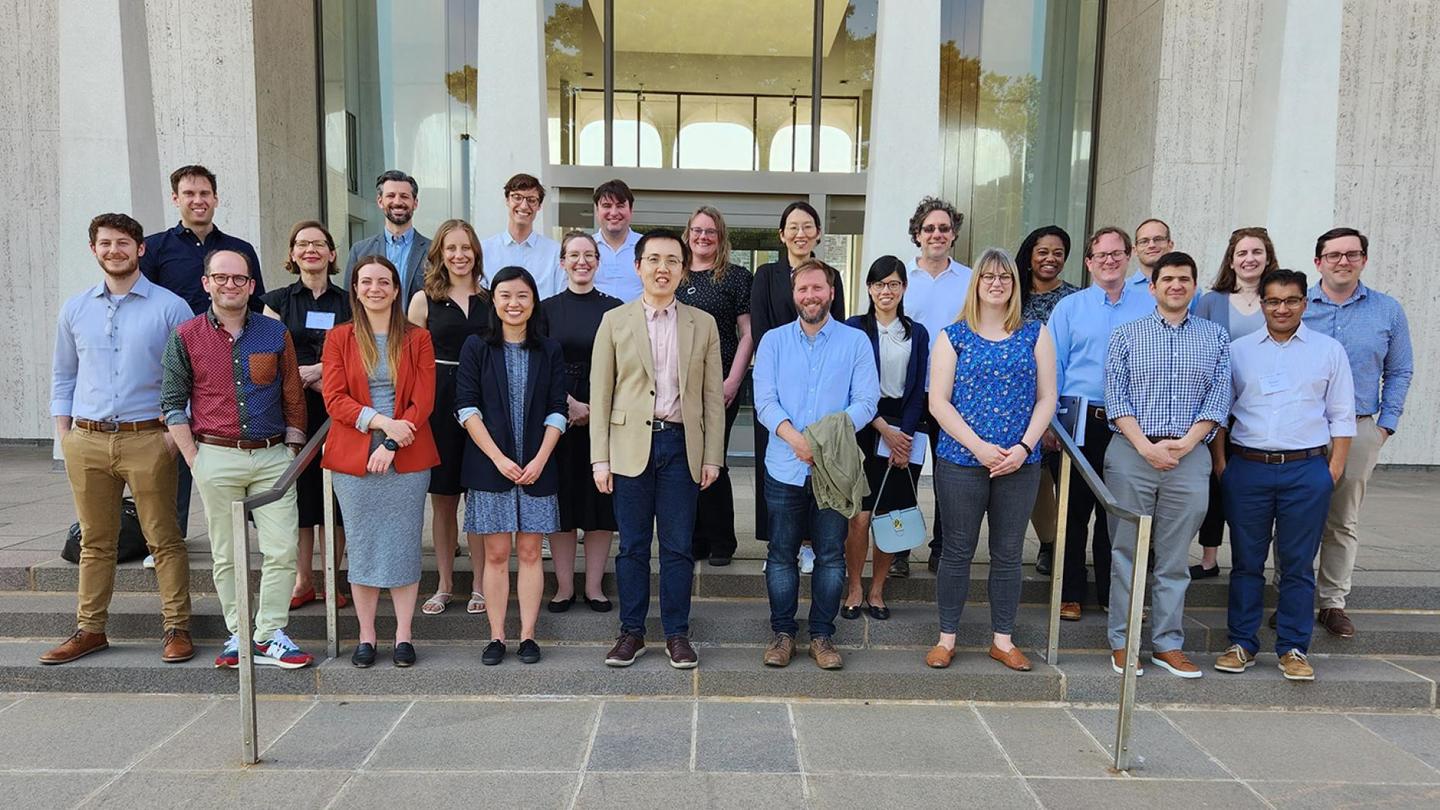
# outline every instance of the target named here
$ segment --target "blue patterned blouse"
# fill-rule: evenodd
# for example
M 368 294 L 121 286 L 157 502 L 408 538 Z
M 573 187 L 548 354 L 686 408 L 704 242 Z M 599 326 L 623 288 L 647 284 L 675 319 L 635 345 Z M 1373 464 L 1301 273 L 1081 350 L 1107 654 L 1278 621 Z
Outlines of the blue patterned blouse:
M 1022 440 L 1030 422 L 1037 396 L 1037 371 L 1035 347 L 1041 327 L 1040 321 L 1028 321 L 1002 341 L 993 341 L 976 334 L 963 322 L 954 323 L 942 331 L 957 355 L 951 402 L 970 428 L 983 439 L 1001 447 L 1011 447 Z M 965 466 L 983 466 L 959 441 L 942 430 L 936 455 L 954 464 Z M 1025 463 L 1038 463 L 1041 459 L 1041 445 L 1037 442 Z

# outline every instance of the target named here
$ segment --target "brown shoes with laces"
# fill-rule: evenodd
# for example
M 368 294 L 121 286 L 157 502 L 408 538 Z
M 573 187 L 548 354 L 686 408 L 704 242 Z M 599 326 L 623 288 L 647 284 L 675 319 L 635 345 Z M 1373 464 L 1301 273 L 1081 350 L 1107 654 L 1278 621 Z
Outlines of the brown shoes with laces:
M 678 669 L 691 669 L 698 666 L 698 657 L 688 638 L 684 636 L 677 635 L 666 639 L 666 646 L 667 654 L 671 667 Z
M 1352 638 L 1355 634 L 1355 627 L 1343 608 L 1325 608 L 1318 611 L 1317 622 L 1324 626 L 1330 634 L 1342 638 Z
M 793 657 L 795 646 L 793 636 L 786 633 L 776 633 L 768 644 L 764 653 L 763 662 L 766 666 L 775 667 L 787 667 Z
M 108 640 L 104 633 L 94 633 L 78 628 L 67 640 L 38 657 L 41 664 L 51 665 L 68 663 L 94 652 L 100 651 L 108 648 Z
M 166 663 L 178 663 L 190 660 L 196 654 L 189 631 L 173 628 L 165 632 L 162 642 L 162 661 Z
M 1150 661 L 1180 678 L 1191 679 L 1199 678 L 1203 676 L 1202 670 L 1188 658 L 1183 651 L 1177 649 L 1163 652 L 1153 652 Z
M 1064 621 L 1080 621 L 1082 616 L 1082 608 L 1080 602 L 1062 602 L 1060 610 L 1060 619 Z
M 829 637 L 818 637 L 811 640 L 809 647 L 809 655 L 822 670 L 840 670 L 843 666 L 843 660 L 840 654 Z

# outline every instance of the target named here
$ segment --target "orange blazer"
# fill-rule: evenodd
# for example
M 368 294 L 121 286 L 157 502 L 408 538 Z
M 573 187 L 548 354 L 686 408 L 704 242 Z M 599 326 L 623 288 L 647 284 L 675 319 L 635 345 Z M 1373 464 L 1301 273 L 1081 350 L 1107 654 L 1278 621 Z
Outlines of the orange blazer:
M 326 440 L 322 464 L 323 468 L 362 477 L 371 451 L 369 433 L 358 430 L 355 425 L 363 407 L 371 405 L 368 379 L 355 336 L 353 322 L 331 328 L 325 340 L 322 357 L 322 389 L 326 409 L 331 419 L 331 427 Z M 397 417 L 415 424 L 414 442 L 396 452 L 392 468 L 401 473 L 424 471 L 438 465 L 440 461 L 429 422 L 435 399 L 435 364 L 433 347 L 429 331 L 417 327 L 407 329 L 399 368 L 391 370 L 395 388 Z

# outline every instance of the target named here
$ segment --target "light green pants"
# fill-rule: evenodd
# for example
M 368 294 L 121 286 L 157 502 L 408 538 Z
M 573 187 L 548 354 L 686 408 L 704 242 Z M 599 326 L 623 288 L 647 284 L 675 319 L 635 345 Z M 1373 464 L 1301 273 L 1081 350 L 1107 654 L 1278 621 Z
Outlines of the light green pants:
M 292 452 L 284 445 L 251 451 L 201 444 L 198 449 L 192 472 L 204 505 L 211 546 L 214 582 L 229 632 L 234 635 L 238 629 L 236 598 L 236 558 L 232 525 L 232 503 L 267 489 L 282 475 L 292 459 Z M 253 639 L 261 643 L 288 624 L 289 601 L 296 573 L 298 532 L 298 510 L 296 493 L 293 486 L 280 500 L 256 510 L 252 515 L 258 532 L 258 549 L 262 555 L 261 578 Z M 248 574 L 248 561 L 241 561 L 241 570 Z

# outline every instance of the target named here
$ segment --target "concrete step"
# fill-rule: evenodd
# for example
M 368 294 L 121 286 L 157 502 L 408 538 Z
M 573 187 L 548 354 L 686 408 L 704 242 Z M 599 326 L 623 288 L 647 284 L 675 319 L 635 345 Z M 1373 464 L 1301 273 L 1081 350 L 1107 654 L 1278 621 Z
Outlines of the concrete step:
M 1440 613 L 1355 612 L 1351 613 L 1359 632 L 1351 639 L 1335 638 L 1318 627 L 1312 642 L 1312 653 L 1440 656 Z M 856 648 L 928 648 L 936 642 L 938 616 L 933 605 L 915 602 L 893 603 L 889 620 L 875 620 L 863 612 L 856 620 L 837 619 L 836 644 Z M 761 599 L 700 599 L 691 606 L 691 633 L 694 640 L 721 645 L 762 643 L 769 636 L 768 603 Z M 0 592 L 0 638 L 62 638 L 74 629 L 74 595 L 49 592 Z M 578 601 L 567 613 L 553 614 L 542 608 L 536 627 L 536 639 L 546 643 L 609 643 L 618 634 L 618 612 L 596 613 Z M 162 631 L 157 598 L 150 594 L 116 594 L 112 601 L 107 634 L 114 639 L 156 639 Z M 487 616 L 466 614 L 462 600 L 439 616 L 415 615 L 414 634 L 423 641 L 483 641 L 490 636 Z M 1199 607 L 1186 611 L 1186 649 L 1194 651 L 1222 652 L 1229 645 L 1225 609 Z M 1061 622 L 1061 650 L 1107 650 L 1106 613 L 1087 610 L 1080 622 Z M 198 640 L 220 641 L 228 636 L 216 596 L 194 596 L 191 631 Z M 961 647 L 985 648 L 990 641 L 989 604 L 981 602 L 966 605 L 957 639 Z M 1021 605 L 1013 635 L 1019 644 L 1044 648 L 1048 631 L 1048 615 L 1044 605 Z M 291 612 L 289 630 L 294 637 L 325 638 L 324 604 L 316 602 Z M 388 596 L 382 598 L 376 628 L 382 638 L 393 635 L 394 619 Z M 339 612 L 341 639 L 355 639 L 359 628 L 352 608 Z M 658 604 L 652 601 L 648 614 L 647 637 L 663 639 Z M 507 637 L 519 637 L 518 605 L 512 600 L 507 613 Z M 1260 649 L 1271 650 L 1275 634 L 1262 624 Z M 809 604 L 802 602 L 798 614 L 803 627 Z
M 1347 608 L 1354 610 L 1440 610 L 1440 578 L 1431 572 L 1384 571 L 1356 571 Z M 695 597 L 766 598 L 764 575 L 759 560 L 737 560 L 722 569 L 697 562 L 693 582 Z M 0 567 L 0 590 L 22 590 L 75 592 L 78 582 L 78 567 L 58 558 L 31 566 Z M 910 578 L 888 580 L 886 587 L 887 602 L 935 602 L 935 579 L 922 560 L 915 560 Z M 1186 603 L 1194 607 L 1226 607 L 1229 577 L 1192 581 Z M 155 592 L 155 574 L 135 562 L 117 566 L 115 585 L 116 592 Z M 1050 578 L 1037 575 L 1031 564 L 1024 566 L 1021 603 L 1047 604 L 1050 594 Z M 191 554 L 191 592 L 214 593 L 208 554 Z M 988 564 L 980 563 L 972 569 L 968 599 L 973 602 L 988 600 Z M 472 580 L 468 558 L 457 558 L 454 585 L 455 595 L 468 594 Z M 425 556 L 420 589 L 425 595 L 435 591 L 437 580 L 433 556 Z M 604 576 L 606 593 L 614 594 L 613 561 Z M 801 577 L 801 596 L 809 596 L 809 577 Z M 1276 596 L 1274 588 L 1267 588 L 1266 605 L 1274 605 Z M 252 580 L 258 584 L 258 557 L 252 564 Z M 544 562 L 548 580 L 554 580 L 550 561 Z M 575 578 L 582 589 L 583 561 Z M 658 578 L 652 574 L 652 590 L 658 586 Z M 652 563 L 652 570 L 658 571 L 658 563 Z
M 389 665 L 387 643 L 375 668 L 358 671 L 348 663 L 349 650 L 310 669 L 294 671 L 257 667 L 257 690 L 264 694 L 372 696 L 475 695 L 635 696 L 787 698 L 870 700 L 948 700 L 1115 703 L 1120 683 L 1103 654 L 1072 654 L 1051 668 L 1030 650 L 1034 671 L 1013 673 L 978 652 L 962 652 L 947 671 L 926 668 L 919 650 L 846 650 L 844 670 L 823 672 L 802 654 L 782 671 L 763 667 L 761 646 L 699 646 L 700 667 L 686 672 L 670 668 L 661 649 L 654 649 L 625 671 L 604 666 L 605 645 L 543 646 L 544 660 L 528 667 L 509 657 L 497 667 L 479 665 L 479 644 L 420 643 L 418 666 L 402 670 Z M 1212 656 L 1199 657 L 1206 674 L 1199 680 L 1181 680 L 1150 665 L 1138 682 L 1141 703 L 1241 706 L 1435 709 L 1436 682 L 1408 668 L 1409 660 L 1315 655 L 1317 681 L 1308 684 L 1285 682 L 1267 654 L 1258 667 L 1242 675 L 1225 675 L 1211 670 Z M 162 664 L 155 643 L 116 643 L 111 649 L 63 666 L 47 667 L 35 662 L 46 643 L 0 641 L 0 690 L 34 692 L 234 693 L 237 673 L 212 668 L 213 648 L 186 664 Z

